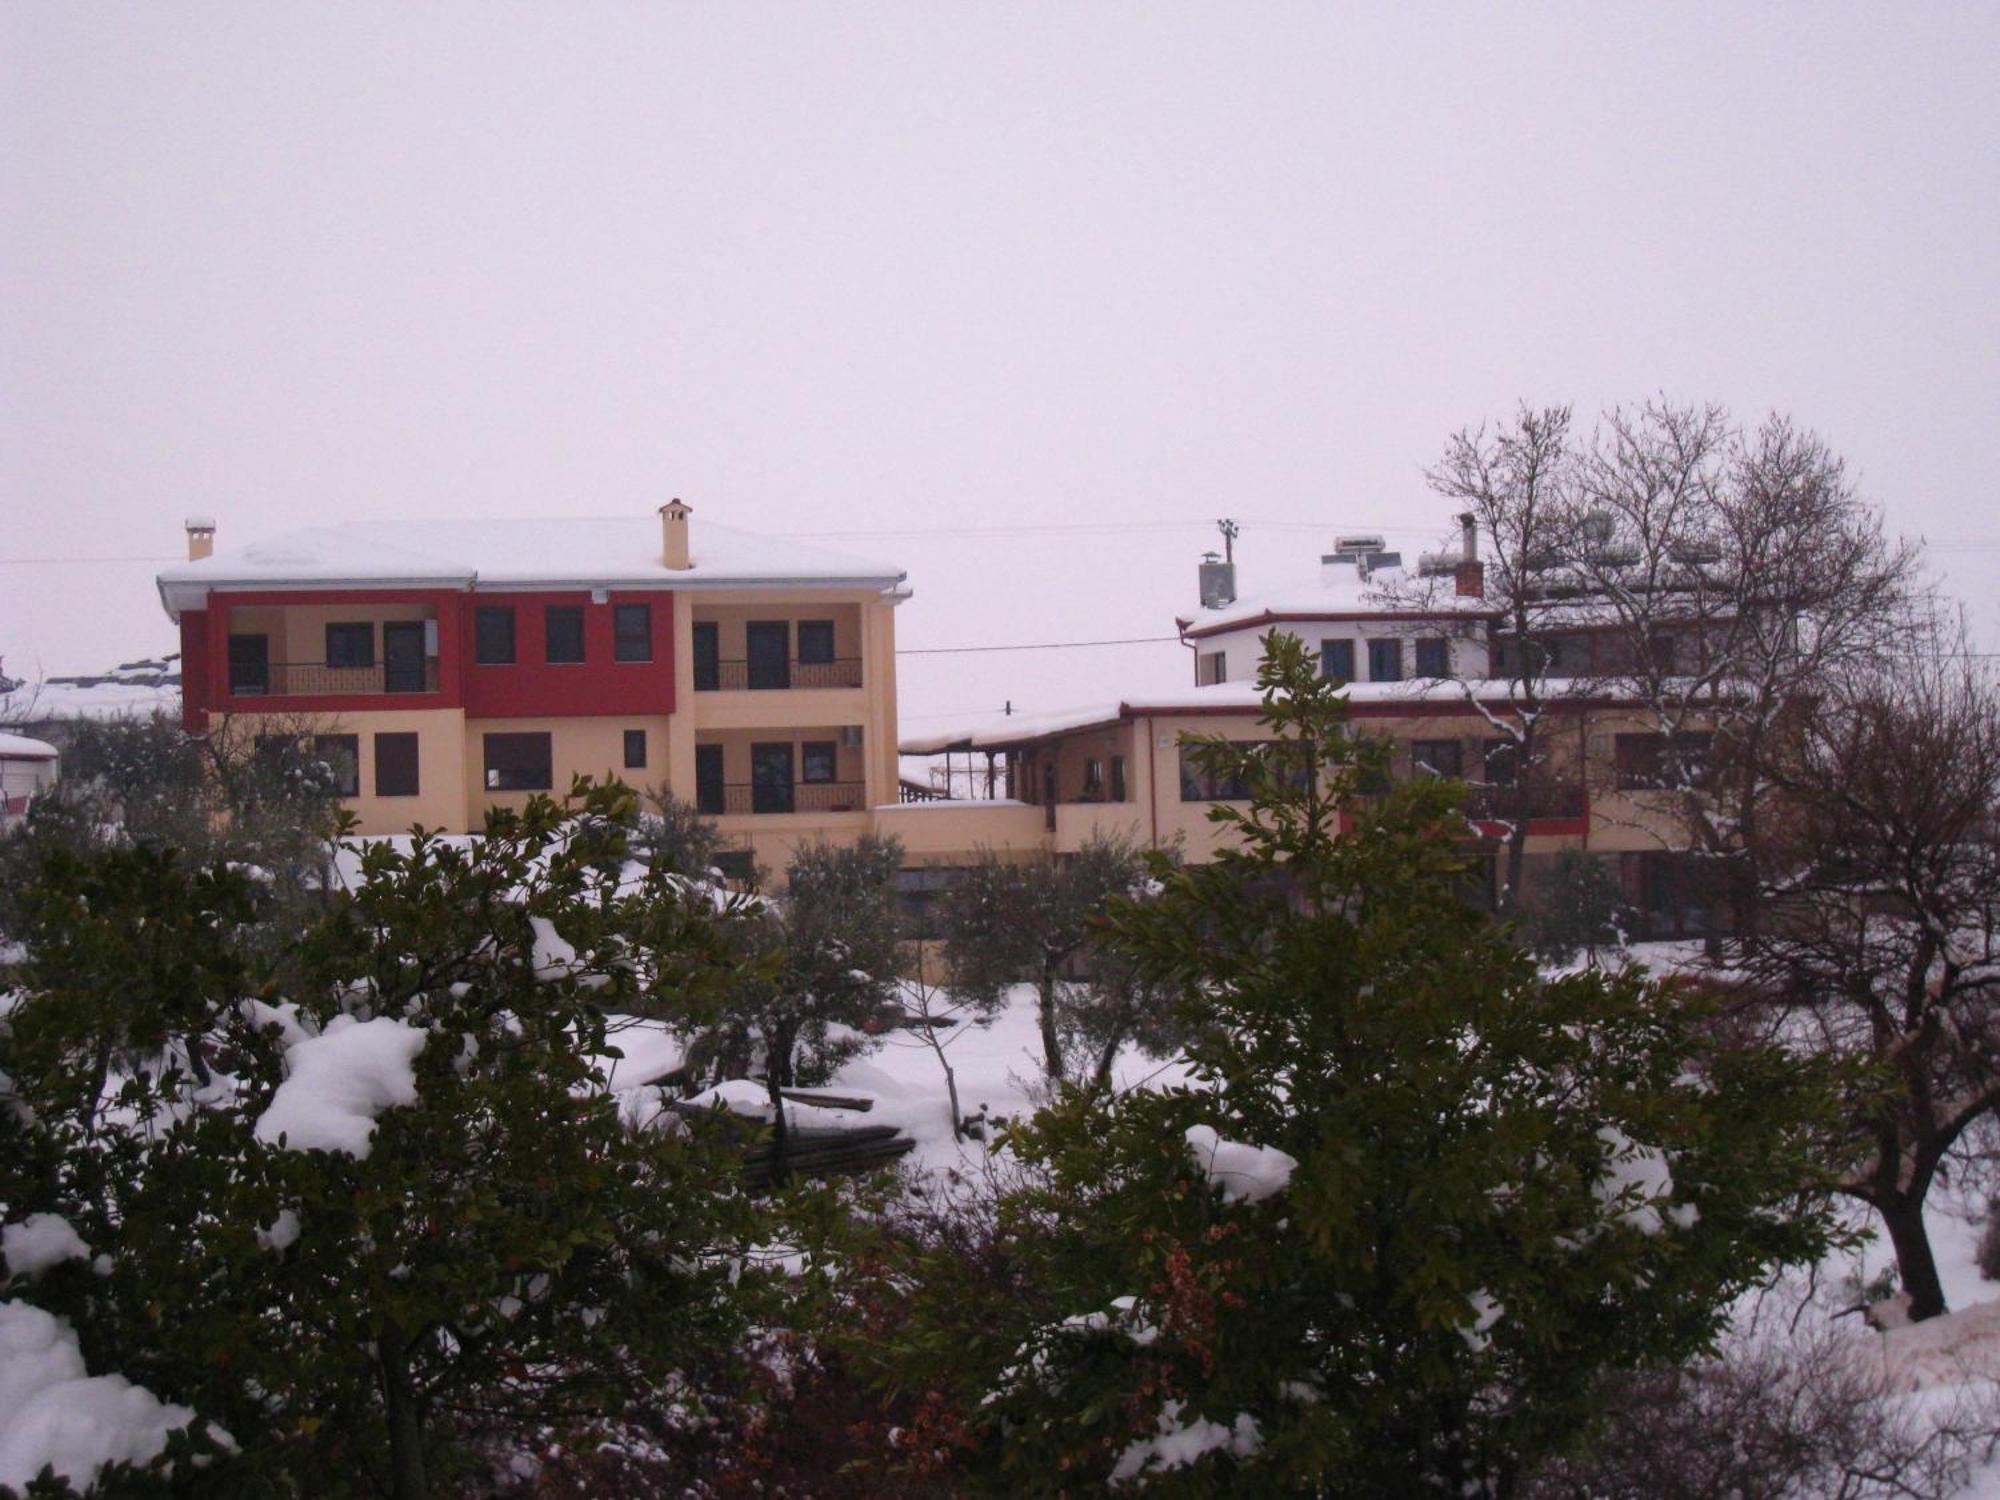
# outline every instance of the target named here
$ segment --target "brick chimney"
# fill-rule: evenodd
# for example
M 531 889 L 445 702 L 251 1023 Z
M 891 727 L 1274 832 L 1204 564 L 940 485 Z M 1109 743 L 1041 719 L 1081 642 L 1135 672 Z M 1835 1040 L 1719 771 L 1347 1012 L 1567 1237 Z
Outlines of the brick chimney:
M 184 523 L 187 539 L 187 557 L 190 562 L 200 561 L 213 555 L 216 524 L 211 516 L 188 516 Z
M 658 510 L 662 520 L 662 563 L 668 570 L 683 571 L 691 568 L 688 519 L 692 509 L 676 497 Z
M 1461 558 L 1454 570 L 1457 596 L 1483 598 L 1483 565 L 1478 556 L 1478 533 L 1476 519 L 1470 512 L 1459 515 L 1462 537 Z

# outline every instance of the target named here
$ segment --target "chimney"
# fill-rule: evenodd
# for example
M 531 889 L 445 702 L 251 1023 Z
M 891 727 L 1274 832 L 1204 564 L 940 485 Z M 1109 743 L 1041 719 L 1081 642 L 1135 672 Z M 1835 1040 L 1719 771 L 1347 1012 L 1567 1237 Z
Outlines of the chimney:
M 213 541 L 216 524 L 211 516 L 188 516 L 184 523 L 187 539 L 187 556 L 190 563 L 211 557 L 214 549 Z
M 683 571 L 691 568 L 688 518 L 692 509 L 676 497 L 658 510 L 662 520 L 662 563 L 668 570 Z
M 1457 595 L 1461 597 L 1482 598 L 1484 593 L 1483 565 L 1478 556 L 1478 531 L 1475 516 L 1469 511 L 1458 516 L 1462 533 L 1461 557 L 1454 570 Z

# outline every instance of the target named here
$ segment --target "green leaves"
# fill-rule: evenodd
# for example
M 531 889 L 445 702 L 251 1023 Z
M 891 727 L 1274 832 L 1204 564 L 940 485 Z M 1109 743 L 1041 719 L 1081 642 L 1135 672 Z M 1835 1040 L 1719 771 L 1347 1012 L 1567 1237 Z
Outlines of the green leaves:
M 1715 1046 L 1705 997 L 1627 972 L 1546 979 L 1488 918 L 1457 900 L 1463 823 L 1452 791 L 1431 781 L 1381 790 L 1370 749 L 1347 733 L 1340 699 L 1287 637 L 1273 637 L 1261 674 L 1269 739 L 1259 748 L 1210 744 L 1214 767 L 1250 787 L 1249 809 L 1216 809 L 1241 842 L 1208 866 L 1159 870 L 1156 898 L 1114 903 L 1109 926 L 1135 966 L 1179 987 L 1191 1080 L 1182 1089 L 1068 1096 L 1006 1137 L 1032 1174 L 1000 1207 L 1007 1251 L 1029 1269 L 1032 1293 L 950 1315 L 951 1326 L 987 1322 L 959 1392 L 983 1482 L 1019 1494 L 1089 1487 L 1168 1425 L 1234 1433 L 1254 1421 L 1260 1445 L 1219 1444 L 1156 1482 L 1168 1490 L 1383 1494 L 1437 1487 L 1495 1496 L 1587 1425 L 1601 1374 L 1689 1357 L 1711 1339 L 1730 1300 L 1775 1265 L 1815 1256 L 1829 1238 L 1823 1210 L 1806 1202 L 1833 1097 L 1821 1071 L 1776 1053 Z M 1231 1201 L 1185 1144 L 1191 1126 L 1296 1159 L 1287 1189 L 1261 1201 Z

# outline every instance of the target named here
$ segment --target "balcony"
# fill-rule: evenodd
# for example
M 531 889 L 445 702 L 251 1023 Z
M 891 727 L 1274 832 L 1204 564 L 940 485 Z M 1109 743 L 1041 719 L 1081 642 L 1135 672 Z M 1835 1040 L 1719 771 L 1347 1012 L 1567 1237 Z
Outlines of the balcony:
M 829 661 L 777 660 L 701 660 L 698 656 L 694 668 L 695 691 L 725 691 L 859 688 L 862 684 L 862 662 L 860 658 L 837 658 Z
M 708 784 L 697 788 L 697 809 L 705 815 L 716 816 L 742 814 L 817 814 L 861 811 L 866 805 L 864 783 L 857 781 L 843 782 L 785 782 Z
M 365 666 L 331 665 L 321 661 L 231 663 L 228 685 L 231 696 L 259 696 L 304 697 L 328 695 L 407 694 L 435 693 L 439 690 L 437 657 L 426 657 L 414 662 L 381 663 Z
M 1525 786 L 1491 785 L 1472 785 L 1467 788 L 1466 813 L 1472 821 L 1483 823 L 1542 822 L 1580 820 L 1588 816 L 1588 800 L 1581 782 L 1553 781 Z

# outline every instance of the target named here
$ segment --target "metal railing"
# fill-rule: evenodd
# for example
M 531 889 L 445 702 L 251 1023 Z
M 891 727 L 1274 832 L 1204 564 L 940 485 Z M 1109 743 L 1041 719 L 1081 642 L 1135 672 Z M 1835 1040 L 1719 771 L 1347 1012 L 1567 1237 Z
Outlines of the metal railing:
M 796 782 L 789 784 L 730 783 L 719 787 L 697 788 L 697 810 L 707 815 L 813 813 L 860 811 L 866 806 L 864 782 Z
M 860 658 L 838 658 L 822 662 L 788 661 L 782 672 L 775 670 L 775 664 L 752 663 L 745 660 L 722 660 L 708 664 L 697 662 L 694 671 L 694 686 L 697 691 L 720 691 L 855 688 L 862 686 L 862 662 Z
M 420 673 L 397 672 L 395 685 L 391 687 L 388 666 L 380 662 L 367 666 L 341 666 L 318 662 L 270 662 L 261 676 L 241 668 L 231 670 L 228 687 L 232 696 L 301 696 L 396 693 L 434 693 L 438 691 L 438 658 L 424 658 Z
M 1498 821 L 1572 819 L 1586 816 L 1588 807 L 1585 789 L 1579 782 L 1551 782 L 1524 786 L 1469 786 L 1467 790 L 1467 815 L 1476 822 Z

